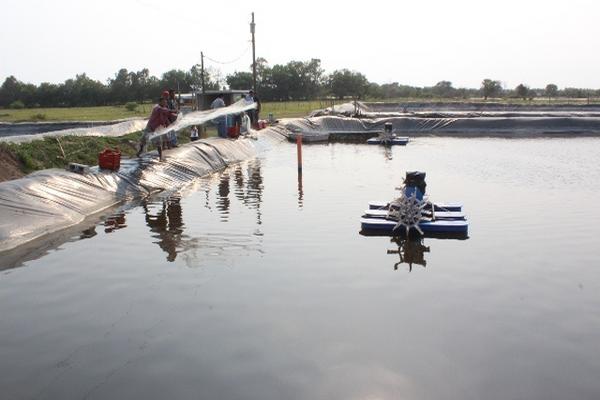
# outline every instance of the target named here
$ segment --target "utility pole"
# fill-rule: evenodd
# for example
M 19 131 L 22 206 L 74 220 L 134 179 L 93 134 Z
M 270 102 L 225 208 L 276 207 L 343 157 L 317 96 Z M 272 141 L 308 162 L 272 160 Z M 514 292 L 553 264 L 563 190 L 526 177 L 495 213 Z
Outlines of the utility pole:
M 203 52 L 201 52 L 201 77 L 202 93 L 204 96 L 205 92 L 205 82 L 204 63 L 204 59 Z
M 255 50 L 255 27 L 254 16 L 254 12 L 252 12 L 252 20 L 250 24 L 250 29 L 252 37 L 252 52 L 253 62 L 252 66 L 253 72 L 253 89 L 256 93 L 257 81 L 256 63 Z

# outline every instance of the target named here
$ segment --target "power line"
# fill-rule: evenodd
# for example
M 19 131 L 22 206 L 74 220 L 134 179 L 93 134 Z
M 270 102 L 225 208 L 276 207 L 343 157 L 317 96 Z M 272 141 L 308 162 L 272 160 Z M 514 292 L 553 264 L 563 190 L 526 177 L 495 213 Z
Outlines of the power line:
M 205 54 L 204 58 L 209 60 L 215 63 L 223 65 L 230 64 L 234 63 L 238 61 L 247 54 L 251 46 L 247 46 L 243 52 L 243 53 L 234 59 L 233 60 L 223 61 L 216 60 L 210 57 Z

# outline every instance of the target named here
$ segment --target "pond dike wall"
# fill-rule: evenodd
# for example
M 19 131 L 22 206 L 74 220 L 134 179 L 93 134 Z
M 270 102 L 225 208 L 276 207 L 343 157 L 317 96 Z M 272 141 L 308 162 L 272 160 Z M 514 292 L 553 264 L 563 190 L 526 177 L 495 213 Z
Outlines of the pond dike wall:
M 305 142 L 315 141 L 342 140 L 353 137 L 371 137 L 382 131 L 385 123 L 391 123 L 396 134 L 404 136 L 424 136 L 428 135 L 474 137 L 488 136 L 511 137 L 533 137 L 543 135 L 600 135 L 600 116 L 555 116 L 524 116 L 520 114 L 516 116 L 482 116 L 478 115 L 460 116 L 456 113 L 434 114 L 428 113 L 427 115 L 397 116 L 381 118 L 356 118 L 337 116 L 325 116 L 282 120 L 282 124 L 292 133 L 289 138 L 294 139 L 297 133 L 301 133 Z
M 254 157 L 260 152 L 285 139 L 284 129 L 272 127 L 238 140 L 212 138 L 195 141 L 165 152 L 165 161 L 159 162 L 156 155 L 147 155 L 140 159 L 125 159 L 121 161 L 121 168 L 117 173 L 92 167 L 88 173 L 78 174 L 58 169 L 49 169 L 33 173 L 23 178 L 0 183 L 0 253 L 9 250 L 80 223 L 90 216 L 124 202 L 145 197 L 164 190 L 176 190 L 198 178 L 223 169 L 229 165 Z
M 532 104 L 520 104 L 496 102 L 492 101 L 480 102 L 416 102 L 411 102 L 398 103 L 380 102 L 358 102 L 359 107 L 362 111 L 369 112 L 395 112 L 406 111 L 410 112 L 429 111 L 438 111 L 445 112 L 450 110 L 455 111 L 490 112 L 600 112 L 600 104 L 578 104 L 560 103 L 546 104 L 542 101 L 538 101 Z

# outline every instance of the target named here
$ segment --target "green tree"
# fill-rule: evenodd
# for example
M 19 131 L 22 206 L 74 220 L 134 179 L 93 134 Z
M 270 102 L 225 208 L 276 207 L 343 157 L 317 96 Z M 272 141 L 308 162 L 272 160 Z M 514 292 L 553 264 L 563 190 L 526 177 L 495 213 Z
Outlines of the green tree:
M 122 104 L 126 102 L 131 98 L 132 94 L 132 78 L 130 74 L 126 68 L 122 68 L 115 74 L 115 78 L 109 80 L 109 98 L 111 103 L 115 103 Z M 69 86 L 68 81 L 66 81 L 64 86 Z M 66 91 L 68 92 L 68 88 Z
M 60 100 L 60 94 L 59 85 L 54 84 L 46 82 L 42 82 L 38 87 L 36 93 L 36 103 L 43 107 L 50 107 L 59 104 Z
M 5 107 L 18 100 L 20 100 L 21 90 L 23 83 L 17 80 L 17 78 L 11 75 L 12 76 L 7 77 L 4 82 L 0 88 L 0 106 Z
M 363 98 L 367 91 L 369 82 L 363 74 L 357 72 L 344 69 L 334 71 L 329 77 L 328 82 L 328 86 L 331 93 L 338 98 L 341 99 L 348 96 Z
M 502 88 L 500 82 L 496 80 L 486 79 L 485 78 L 482 82 L 481 86 L 481 90 L 485 100 L 487 100 L 489 96 L 490 97 L 495 96 L 501 93 Z
M 172 89 L 176 91 L 179 89 L 180 91 L 185 92 L 190 91 L 193 84 L 190 80 L 191 77 L 190 74 L 183 70 L 178 70 L 174 69 L 164 73 L 161 78 L 161 83 L 163 90 Z
M 515 89 L 516 95 L 524 100 L 526 100 L 529 93 L 529 88 L 525 85 L 521 83 Z
M 449 81 L 440 81 L 432 88 L 432 92 L 435 96 L 442 97 L 453 97 L 455 93 L 456 90 L 452 87 L 452 83 Z
M 545 94 L 550 100 L 552 97 L 556 97 L 558 93 L 558 89 L 557 85 L 553 84 L 548 84 L 545 89 Z
M 231 74 L 226 77 L 226 81 L 228 85 L 231 89 L 246 90 L 252 88 L 253 82 L 253 78 L 252 73 L 248 72 L 237 72 Z

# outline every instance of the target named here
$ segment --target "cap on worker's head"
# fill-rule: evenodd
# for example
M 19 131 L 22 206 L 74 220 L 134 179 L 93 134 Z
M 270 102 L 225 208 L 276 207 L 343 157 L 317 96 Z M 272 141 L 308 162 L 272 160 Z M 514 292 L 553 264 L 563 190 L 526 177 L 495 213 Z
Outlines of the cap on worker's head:
M 251 90 L 250 89 L 249 94 L 253 94 L 254 92 L 255 91 Z
M 163 91 L 161 96 L 164 98 L 170 97 L 169 96 L 169 92 L 170 91 L 167 90 Z

